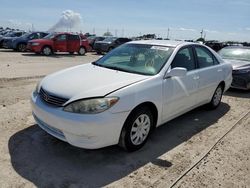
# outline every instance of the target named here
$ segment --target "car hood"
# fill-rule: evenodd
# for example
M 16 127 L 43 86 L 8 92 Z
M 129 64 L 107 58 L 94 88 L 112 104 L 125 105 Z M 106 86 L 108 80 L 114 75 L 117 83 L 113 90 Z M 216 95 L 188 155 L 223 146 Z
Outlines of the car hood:
M 85 64 L 60 71 L 50 75 L 44 78 L 38 88 L 42 87 L 46 91 L 51 94 L 56 96 L 66 98 L 71 100 L 69 102 L 79 99 L 93 97 L 104 96 L 114 91 L 137 82 L 144 80 L 151 76 L 146 76 L 142 75 L 129 73 L 105 68 L 90 64 Z
M 250 62 L 249 61 L 235 60 L 229 59 L 231 60 L 227 59 L 224 59 L 224 61 L 231 64 L 233 68 L 233 69 L 237 69 L 246 67 L 250 67 Z

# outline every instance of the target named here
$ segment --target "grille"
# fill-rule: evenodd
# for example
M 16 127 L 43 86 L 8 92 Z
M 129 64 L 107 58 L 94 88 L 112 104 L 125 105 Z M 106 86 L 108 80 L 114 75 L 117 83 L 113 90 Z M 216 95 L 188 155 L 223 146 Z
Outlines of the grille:
M 233 77 L 232 86 L 238 86 L 245 87 L 246 83 L 247 82 L 243 79 L 239 77 L 234 77 L 236 76 Z
M 64 103 L 68 101 L 68 99 L 63 98 L 55 96 L 50 94 L 42 88 L 40 90 L 40 96 L 43 101 L 49 104 L 60 107 L 63 106 Z

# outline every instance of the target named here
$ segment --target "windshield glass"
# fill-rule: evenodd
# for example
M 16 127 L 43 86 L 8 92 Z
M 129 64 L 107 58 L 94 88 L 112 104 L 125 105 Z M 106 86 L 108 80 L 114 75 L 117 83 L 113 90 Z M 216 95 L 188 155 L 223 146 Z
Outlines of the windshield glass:
M 102 58 L 93 64 L 108 68 L 122 71 L 127 72 L 146 75 L 154 75 L 158 73 L 165 64 L 168 59 L 172 53 L 174 49 L 173 47 L 160 46 L 140 44 L 125 44 L 113 50 Z
M 116 37 L 108 37 L 103 40 L 105 42 L 111 42 L 117 39 Z
M 51 33 L 47 35 L 43 38 L 46 39 L 50 39 L 54 38 L 56 34 L 55 33 Z
M 221 50 L 220 49 L 219 53 L 222 57 L 222 58 L 226 59 L 241 60 L 246 61 L 250 61 L 250 49 L 242 48 L 225 48 Z

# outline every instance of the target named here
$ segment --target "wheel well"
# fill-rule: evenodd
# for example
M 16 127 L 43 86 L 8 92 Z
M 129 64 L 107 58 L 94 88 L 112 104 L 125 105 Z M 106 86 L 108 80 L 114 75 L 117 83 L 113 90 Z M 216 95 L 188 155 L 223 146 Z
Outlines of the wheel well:
M 85 46 L 80 46 L 79 49 L 82 47 L 84 48 L 87 53 L 87 50 Z
M 224 92 L 225 86 L 225 82 L 223 81 L 221 81 L 219 85 L 222 85 L 223 89 L 223 93 Z
M 133 112 L 140 108 L 147 107 L 149 108 L 152 113 L 154 120 L 154 128 L 156 127 L 158 118 L 158 111 L 155 104 L 151 102 L 145 102 L 143 103 L 142 103 L 138 105 L 133 109 L 129 115 L 132 114 L 133 114 Z
M 16 44 L 16 49 L 20 44 L 24 44 L 27 45 L 27 43 L 25 42 L 19 42 Z

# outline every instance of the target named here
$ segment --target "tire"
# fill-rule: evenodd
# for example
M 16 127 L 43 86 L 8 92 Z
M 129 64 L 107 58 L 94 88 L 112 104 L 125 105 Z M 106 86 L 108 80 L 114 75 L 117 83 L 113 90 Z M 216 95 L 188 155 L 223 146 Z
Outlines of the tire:
M 153 127 L 154 119 L 153 121 L 153 116 L 151 112 L 148 107 L 144 106 L 142 106 L 137 109 L 130 114 L 125 122 L 122 130 L 121 133 L 119 141 L 119 146 L 120 146 L 127 151 L 131 152 L 134 151 L 138 150 L 143 147 L 147 140 L 150 134 Z
M 79 55 L 85 55 L 86 53 L 86 49 L 84 47 L 80 47 L 79 51 L 78 52 Z
M 70 55 L 73 55 L 75 53 L 73 52 L 69 52 Z
M 112 51 L 114 48 L 115 47 L 110 47 L 108 50 L 108 52 Z
M 52 50 L 51 47 L 47 46 L 45 46 L 44 48 L 43 46 L 42 53 L 47 56 L 48 56 L 52 54 Z
M 23 43 L 21 43 L 17 45 L 17 51 L 21 52 L 25 52 L 26 51 L 26 47 L 27 45 Z
M 207 104 L 208 108 L 212 110 L 215 109 L 220 105 L 221 101 L 221 100 L 223 93 L 224 88 L 222 84 L 220 84 L 216 89 L 211 100 L 208 104 L 208 106 Z
M 99 55 L 102 55 L 102 52 L 99 51 L 95 52 Z

